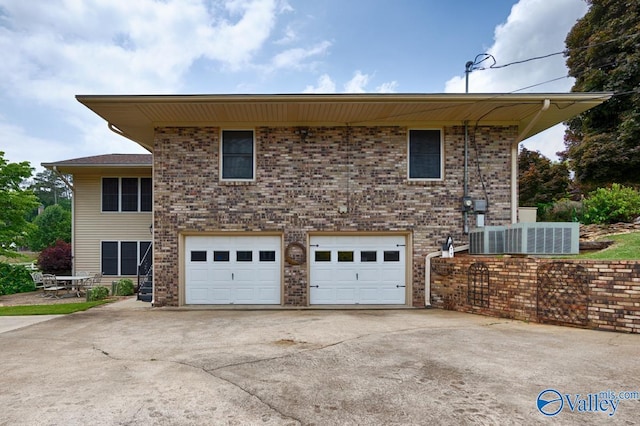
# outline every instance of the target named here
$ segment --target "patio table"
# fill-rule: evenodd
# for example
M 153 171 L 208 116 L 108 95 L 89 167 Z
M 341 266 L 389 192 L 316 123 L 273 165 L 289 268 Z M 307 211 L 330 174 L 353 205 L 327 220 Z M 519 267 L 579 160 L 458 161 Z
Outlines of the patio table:
M 56 276 L 56 281 L 64 283 L 64 285 L 69 291 L 75 289 L 77 297 L 80 297 L 80 291 L 81 287 L 85 285 L 87 280 L 89 280 L 93 277 L 86 275 L 78 275 L 74 276 Z

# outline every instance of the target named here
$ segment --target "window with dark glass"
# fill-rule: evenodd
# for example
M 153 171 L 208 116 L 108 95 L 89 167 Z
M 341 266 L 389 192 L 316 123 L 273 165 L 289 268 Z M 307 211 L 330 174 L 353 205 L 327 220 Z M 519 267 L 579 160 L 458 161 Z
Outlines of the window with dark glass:
M 315 254 L 315 261 L 318 262 L 330 262 L 331 260 L 331 251 L 316 251 Z
M 222 132 L 222 179 L 237 179 L 241 180 L 254 178 L 254 167 L 253 163 L 254 157 L 254 131 L 245 131 L 227 130 Z
M 353 262 L 354 260 L 354 252 L 352 251 L 338 251 L 338 262 Z
M 229 251 L 214 251 L 213 254 L 213 261 L 216 262 L 228 262 L 229 260 Z
M 121 210 L 125 212 L 134 212 L 138 211 L 138 178 L 121 178 L 121 185 L 122 197 L 121 195 L 122 206 Z
M 205 251 L 191 251 L 191 262 L 206 262 L 207 258 L 207 252 Z
M 442 153 L 441 130 L 410 130 L 409 135 L 409 179 L 442 179 Z
M 377 260 L 377 252 L 375 251 L 362 251 L 361 254 L 361 262 L 376 262 Z
M 106 241 L 101 243 L 101 269 L 104 275 L 138 275 L 138 266 L 143 259 L 144 255 L 151 246 L 151 242 L 147 241 L 125 241 L 121 242 L 115 241 Z
M 237 251 L 236 254 L 236 261 L 241 262 L 251 262 L 252 260 L 252 251 Z
M 106 275 L 118 275 L 118 242 L 102 242 L 101 253 L 101 271 Z
M 259 254 L 259 258 L 260 262 L 275 262 L 276 260 L 276 252 L 274 251 L 260 251 Z
M 121 242 L 120 265 L 120 275 L 137 275 L 138 251 L 138 242 Z
M 152 178 L 103 178 L 102 183 L 102 212 L 136 212 L 140 211 L 144 212 L 148 212 L 152 211 Z
M 152 178 L 140 178 L 140 211 L 148 212 L 152 211 Z
M 119 178 L 103 178 L 102 183 L 102 211 L 108 212 L 111 211 L 119 211 Z
M 400 252 L 398 251 L 384 251 L 384 261 L 387 262 L 399 262 L 400 260 Z

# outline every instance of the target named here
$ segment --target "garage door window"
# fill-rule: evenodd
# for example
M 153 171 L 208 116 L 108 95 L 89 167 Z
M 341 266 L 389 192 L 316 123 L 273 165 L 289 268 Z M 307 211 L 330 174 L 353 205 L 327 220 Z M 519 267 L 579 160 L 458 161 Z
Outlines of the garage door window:
M 315 261 L 318 262 L 331 262 L 331 251 L 316 251 L 315 254 Z
M 237 251 L 236 254 L 236 260 L 239 262 L 251 262 L 252 260 L 252 251 Z
M 191 261 L 194 262 L 206 262 L 207 260 L 207 252 L 205 251 L 192 251 L 191 254 Z
M 275 262 L 276 260 L 276 252 L 274 251 L 261 251 L 260 250 L 259 255 L 260 262 Z
M 398 251 L 385 251 L 384 254 L 384 261 L 387 262 L 399 262 L 400 260 L 400 252 Z
M 354 252 L 352 251 L 338 251 L 338 262 L 353 262 L 354 260 Z
M 214 256 L 213 261 L 216 262 L 229 262 L 230 257 L 229 255 L 229 251 L 214 251 Z
M 377 252 L 375 251 L 362 251 L 361 254 L 361 262 L 376 262 L 377 260 Z

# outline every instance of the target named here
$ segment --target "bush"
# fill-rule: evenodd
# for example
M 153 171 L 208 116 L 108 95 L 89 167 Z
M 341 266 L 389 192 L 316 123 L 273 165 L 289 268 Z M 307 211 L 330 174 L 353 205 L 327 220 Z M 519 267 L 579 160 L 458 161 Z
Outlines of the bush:
M 109 294 L 109 292 L 107 288 L 102 286 L 98 286 L 87 290 L 87 301 L 95 301 L 102 300 L 107 298 Z
M 36 288 L 33 280 L 28 269 L 20 265 L 13 265 L 2 263 L 0 263 L 0 295 L 6 295 L 24 292 L 34 291 Z
M 130 279 L 121 279 L 117 281 L 115 289 L 115 295 L 120 296 L 128 296 L 134 294 L 134 282 Z
M 623 186 L 618 184 L 614 184 L 609 188 L 599 188 L 589 194 L 588 198 L 584 202 L 583 224 L 608 224 L 620 222 L 632 222 L 636 217 L 640 215 L 640 192 L 632 188 Z
M 583 215 L 583 207 L 581 202 L 563 199 L 549 205 L 546 205 L 542 208 L 539 207 L 538 214 L 540 221 L 547 222 L 579 222 Z
M 59 239 L 54 245 L 43 250 L 40 254 L 37 262 L 39 267 L 44 274 L 66 275 L 70 274 L 72 267 L 71 245 Z

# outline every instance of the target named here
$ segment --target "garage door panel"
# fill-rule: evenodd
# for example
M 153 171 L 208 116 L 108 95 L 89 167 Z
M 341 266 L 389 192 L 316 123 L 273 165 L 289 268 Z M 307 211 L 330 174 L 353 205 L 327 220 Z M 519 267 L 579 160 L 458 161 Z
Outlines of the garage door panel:
M 406 237 L 401 235 L 392 236 L 317 236 L 311 238 L 310 273 L 310 304 L 406 304 L 406 263 L 405 259 Z
M 279 304 L 281 296 L 281 238 L 276 236 L 190 236 L 185 239 L 186 262 L 185 281 L 186 304 Z M 204 295 L 200 289 L 205 286 L 209 289 Z
M 336 294 L 337 304 L 344 304 L 349 303 L 356 298 L 356 289 L 352 287 L 346 288 L 336 288 Z

